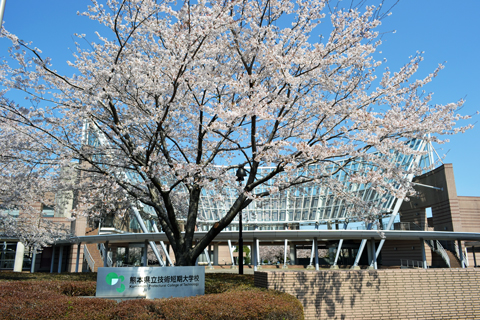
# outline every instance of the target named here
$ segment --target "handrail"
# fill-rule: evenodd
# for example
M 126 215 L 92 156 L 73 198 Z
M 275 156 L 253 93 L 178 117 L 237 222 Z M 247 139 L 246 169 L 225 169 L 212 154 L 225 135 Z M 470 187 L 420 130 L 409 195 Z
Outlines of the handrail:
M 465 249 L 465 253 L 461 254 L 461 252 L 457 242 L 454 242 L 455 254 L 458 260 L 459 260 L 462 265 L 463 262 L 464 266 L 464 267 L 468 267 L 469 263 L 468 262 L 468 256 L 466 248 Z M 463 255 L 463 259 L 462 257 Z
M 112 258 L 108 255 L 108 251 L 107 254 L 107 266 L 104 267 L 111 267 L 113 266 L 113 262 Z M 104 256 L 103 256 L 105 249 L 105 245 L 102 243 L 100 243 L 99 250 L 103 260 L 104 258 Z
M 91 271 L 94 272 L 95 270 L 94 268 L 95 262 L 90 253 L 88 249 L 86 244 L 84 244 L 84 256 Z
M 435 252 L 440 255 L 450 269 L 451 266 L 450 261 L 450 259 L 446 251 L 439 241 L 437 240 L 425 240 L 425 243 Z
M 435 239 L 436 243 L 436 248 L 435 252 L 437 252 L 442 258 L 445 261 L 449 268 L 451 267 L 450 260 L 446 251 L 442 245 L 441 245 L 440 241 L 436 240 Z
M 465 246 L 464 259 L 465 263 L 465 267 L 469 267 L 468 252 L 466 247 Z

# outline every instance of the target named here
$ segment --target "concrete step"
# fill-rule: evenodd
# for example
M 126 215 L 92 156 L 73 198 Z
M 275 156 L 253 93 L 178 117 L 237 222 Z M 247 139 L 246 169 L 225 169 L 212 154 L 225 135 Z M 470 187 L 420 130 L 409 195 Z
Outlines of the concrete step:
M 87 248 L 91 256 L 95 263 L 94 268 L 95 270 L 92 271 L 97 272 L 99 267 L 104 267 L 104 263 L 101 255 L 98 249 L 97 244 L 87 244 Z
M 461 268 L 461 264 L 460 262 L 454 253 L 448 250 L 446 250 L 447 253 L 450 260 L 450 267 L 453 268 Z

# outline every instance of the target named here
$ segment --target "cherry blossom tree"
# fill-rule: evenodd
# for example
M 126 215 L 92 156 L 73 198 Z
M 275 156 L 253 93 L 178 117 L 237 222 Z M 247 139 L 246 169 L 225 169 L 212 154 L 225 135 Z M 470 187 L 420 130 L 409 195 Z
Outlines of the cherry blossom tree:
M 53 222 L 47 219 L 42 218 L 38 212 L 31 214 L 24 213 L 18 217 L 13 217 L 6 212 L 0 212 L 0 235 L 3 237 L 10 237 L 18 239 L 29 249 L 36 250 L 54 243 L 59 240 L 64 240 L 70 236 L 70 230 L 63 224 Z
M 71 223 L 67 219 L 65 224 L 51 221 L 43 216 L 42 210 L 44 205 L 55 206 L 60 214 L 69 209 L 67 204 L 72 197 L 67 194 L 62 194 L 65 196 L 55 199 L 53 192 L 60 192 L 65 189 L 65 178 L 58 178 L 59 171 L 51 173 L 45 170 L 48 166 L 37 170 L 29 163 L 25 161 L 19 161 L 20 155 L 24 150 L 13 147 L 16 140 L 7 130 L 0 130 L 4 146 L 8 147 L 2 154 L 2 169 L 0 173 L 0 236 L 18 238 L 25 246 L 34 250 L 52 244 L 59 240 L 63 240 L 71 236 L 70 228 L 65 227 Z M 53 187 L 52 180 L 57 181 Z M 8 153 L 15 150 L 16 154 Z
M 260 246 L 260 256 L 262 260 L 267 260 L 270 262 L 274 263 L 279 262 L 283 262 L 284 260 L 284 247 L 282 246 Z M 287 247 L 287 257 L 289 257 L 290 249 L 290 247 Z
M 151 206 L 175 253 L 176 265 L 192 265 L 206 246 L 250 203 L 298 185 L 323 184 L 355 205 L 359 213 L 370 204 L 353 197 L 333 176 L 354 161 L 366 161 L 376 170 L 346 172 L 349 183 L 368 183 L 379 192 L 390 192 L 402 199 L 414 190 L 405 177 L 407 172 L 390 160 L 393 153 L 417 154 L 405 144 L 408 139 L 426 139 L 441 143 L 440 136 L 465 130 L 454 126 L 462 117 L 456 113 L 462 102 L 431 106 L 431 94 L 424 93 L 422 87 L 433 79 L 442 66 L 421 80 L 412 79 L 422 59 L 421 53 L 409 58 L 403 67 L 394 72 L 383 66 L 377 49 L 381 44 L 378 28 L 386 12 L 381 5 L 342 9 L 321 0 L 209 1 L 109 0 L 104 3 L 92 0 L 92 4 L 83 15 L 104 25 L 96 40 L 89 40 L 80 33 L 71 65 L 77 72 L 73 75 L 60 74 L 39 49 L 2 29 L 2 36 L 12 40 L 11 58 L 16 62 L 0 66 L 0 79 L 4 89 L 0 106 L 0 161 L 2 165 L 2 190 L 30 190 L 29 178 L 42 179 L 42 189 L 53 191 L 60 186 L 54 173 L 73 162 L 81 178 L 68 186 L 78 191 L 77 214 L 126 214 L 131 203 Z M 199 214 L 201 192 L 214 193 L 220 202 L 228 189 L 238 195 L 230 208 L 197 243 L 193 241 Z M 21 103 L 7 100 L 9 90 L 22 90 L 28 99 Z M 241 166 L 247 170 L 246 182 L 240 187 L 234 172 Z M 260 167 L 271 167 L 270 172 L 259 174 Z
M 261 245 L 260 248 L 260 256 L 262 261 L 267 260 L 272 263 L 276 263 L 278 262 L 283 263 L 284 261 L 285 250 L 284 246 L 280 245 Z M 297 249 L 296 254 L 297 258 L 311 258 L 311 249 Z M 318 257 L 321 258 L 325 257 L 328 253 L 328 249 L 318 249 Z M 287 246 L 287 260 L 290 256 L 290 246 Z

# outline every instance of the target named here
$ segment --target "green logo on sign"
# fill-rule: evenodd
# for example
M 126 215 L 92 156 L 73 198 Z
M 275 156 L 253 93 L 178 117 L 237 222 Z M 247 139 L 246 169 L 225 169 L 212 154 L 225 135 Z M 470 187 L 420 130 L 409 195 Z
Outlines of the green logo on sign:
M 124 276 L 120 275 L 119 277 L 116 273 L 112 272 L 107 275 L 105 280 L 108 285 L 116 285 L 119 281 L 123 282 L 124 280 Z M 121 284 L 120 288 L 116 288 L 116 291 L 120 293 L 124 291 L 125 291 L 125 285 L 123 284 Z

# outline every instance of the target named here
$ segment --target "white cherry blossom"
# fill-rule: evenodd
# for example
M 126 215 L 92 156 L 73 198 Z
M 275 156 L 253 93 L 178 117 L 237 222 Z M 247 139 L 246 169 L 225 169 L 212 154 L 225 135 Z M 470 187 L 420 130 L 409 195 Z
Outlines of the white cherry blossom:
M 1 34 L 12 41 L 11 57 L 16 63 L 0 65 L 0 78 L 3 88 L 0 104 L 0 176 L 1 203 L 21 204 L 41 199 L 43 192 L 73 190 L 77 197 L 75 213 L 95 216 L 114 213 L 123 218 L 132 202 L 151 206 L 175 253 L 177 265 L 192 265 L 203 249 L 250 203 L 299 184 L 324 184 L 355 205 L 358 213 L 372 205 L 356 199 L 332 176 L 344 169 L 342 164 L 360 160 L 368 162 L 375 171 L 348 173 L 350 183 L 369 183 L 380 192 L 389 192 L 403 198 L 414 190 L 405 178 L 408 172 L 390 160 L 393 153 L 417 154 L 405 144 L 409 139 L 429 139 L 441 144 L 441 136 L 463 131 L 469 127 L 455 127 L 457 121 L 465 118 L 456 113 L 462 102 L 430 105 L 431 95 L 423 93 L 422 88 L 434 78 L 442 66 L 423 79 L 415 80 L 414 76 L 422 59 L 421 52 L 410 58 L 400 70 L 385 69 L 383 60 L 375 60 L 379 46 L 380 6 L 333 10 L 323 0 L 215 1 L 182 2 L 150 0 L 110 0 L 103 4 L 92 0 L 92 4 L 83 15 L 105 26 L 94 41 L 79 33 L 75 55 L 69 63 L 77 72 L 73 75 L 60 74 L 41 51 L 3 29 Z M 219 202 L 228 190 L 237 190 L 239 197 L 203 239 L 193 244 L 202 192 L 215 193 Z M 70 184 L 59 184 L 58 171 L 73 162 L 77 173 Z M 7 99 L 9 90 L 21 90 L 29 100 L 13 102 Z M 244 165 L 248 172 L 245 183 L 239 188 L 234 172 Z M 95 135 L 105 143 L 88 144 L 85 137 Z M 260 167 L 272 167 L 270 174 L 258 175 Z M 298 176 L 303 169 L 309 176 Z M 313 164 L 319 169 L 307 170 Z M 336 170 L 325 170 L 333 165 Z

